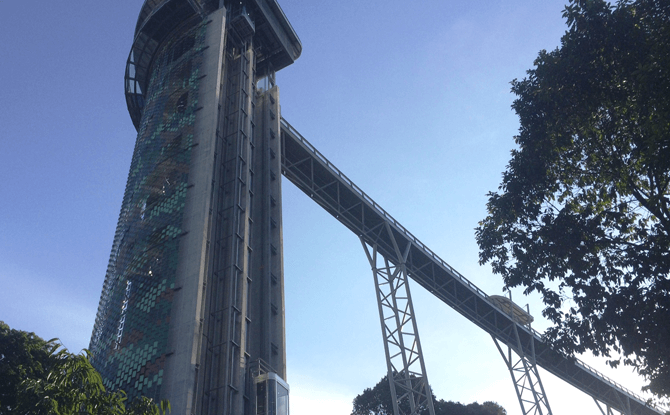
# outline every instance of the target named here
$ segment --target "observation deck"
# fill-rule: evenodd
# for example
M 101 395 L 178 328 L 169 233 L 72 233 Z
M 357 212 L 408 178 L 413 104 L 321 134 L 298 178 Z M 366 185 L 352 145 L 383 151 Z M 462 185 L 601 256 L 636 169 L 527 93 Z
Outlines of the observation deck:
M 219 8 L 220 0 L 146 0 L 141 9 L 135 31 L 133 43 L 127 62 L 125 74 L 125 92 L 128 109 L 135 128 L 138 129 L 144 106 L 153 61 L 158 48 L 168 35 L 182 25 L 190 21 L 200 21 L 206 19 L 211 12 Z M 254 46 L 256 53 L 256 71 L 260 74 L 277 71 L 293 63 L 301 54 L 302 46 L 298 37 L 276 0 L 226 0 L 224 5 L 227 9 L 246 13 L 254 24 Z

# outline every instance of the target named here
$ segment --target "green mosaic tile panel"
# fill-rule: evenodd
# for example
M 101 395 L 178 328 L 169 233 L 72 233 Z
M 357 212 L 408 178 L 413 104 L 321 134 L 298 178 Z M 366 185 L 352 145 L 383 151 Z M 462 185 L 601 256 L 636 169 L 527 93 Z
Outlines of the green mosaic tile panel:
M 114 242 L 90 346 L 93 364 L 102 375 L 105 386 L 112 390 L 124 389 L 130 399 L 142 395 L 158 399 L 163 378 L 163 369 L 168 353 L 168 340 L 171 306 L 173 301 L 180 238 L 183 233 L 182 222 L 188 186 L 188 176 L 196 112 L 198 108 L 198 93 L 206 24 L 202 23 L 193 28 L 184 30 L 167 41 L 157 53 L 131 165 Z

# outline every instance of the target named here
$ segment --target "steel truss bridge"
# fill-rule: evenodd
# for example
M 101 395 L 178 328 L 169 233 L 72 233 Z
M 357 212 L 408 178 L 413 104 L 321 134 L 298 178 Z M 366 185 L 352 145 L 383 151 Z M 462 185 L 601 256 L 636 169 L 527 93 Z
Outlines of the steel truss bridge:
M 577 359 L 567 357 L 554 350 L 542 340 L 542 336 L 482 291 L 429 249 L 333 165 L 290 124 L 282 118 L 281 129 L 282 173 L 294 184 L 360 238 L 375 278 L 381 325 L 384 334 L 386 358 L 395 413 L 417 414 L 424 409 L 434 414 L 432 399 L 421 352 L 421 348 L 409 290 L 408 277 L 491 335 L 510 372 L 523 414 L 552 414 L 538 371 L 539 366 L 592 397 L 603 415 L 609 415 L 615 412 L 627 415 L 657 415 L 663 413 L 632 392 Z M 404 407 L 400 409 L 398 403 L 405 401 Z

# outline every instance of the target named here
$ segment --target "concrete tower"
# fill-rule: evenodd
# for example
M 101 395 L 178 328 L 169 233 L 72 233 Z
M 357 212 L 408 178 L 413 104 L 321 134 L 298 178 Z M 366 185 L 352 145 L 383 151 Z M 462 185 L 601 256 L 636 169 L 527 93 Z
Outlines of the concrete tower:
M 102 375 L 107 388 L 125 390 L 131 399 L 139 395 L 170 400 L 174 415 L 213 414 L 238 415 L 281 414 L 288 405 L 286 374 L 282 248 L 280 121 L 279 96 L 273 74 L 296 60 L 302 51 L 300 42 L 276 0 L 146 0 L 140 13 L 125 75 L 127 105 L 138 135 L 90 346 L 93 364 Z

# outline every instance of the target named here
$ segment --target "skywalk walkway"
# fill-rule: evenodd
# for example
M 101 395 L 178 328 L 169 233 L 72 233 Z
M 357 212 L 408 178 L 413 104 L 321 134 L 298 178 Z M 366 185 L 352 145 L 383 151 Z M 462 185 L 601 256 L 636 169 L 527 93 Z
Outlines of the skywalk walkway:
M 534 355 L 539 366 L 606 405 L 624 414 L 639 415 L 656 415 L 664 413 L 647 404 L 645 400 L 577 359 L 568 358 L 554 350 L 542 340 L 541 334 L 517 321 L 501 309 L 482 291 L 428 248 L 350 180 L 292 127 L 286 120 L 281 119 L 282 158 L 282 172 L 288 179 L 344 225 L 368 244 L 377 246 L 378 252 L 388 258 L 393 258 L 396 252 L 392 240 L 397 242 L 401 251 L 409 250 L 406 265 L 409 276 L 431 293 L 520 355 Z M 389 237 L 387 222 L 394 237 Z

